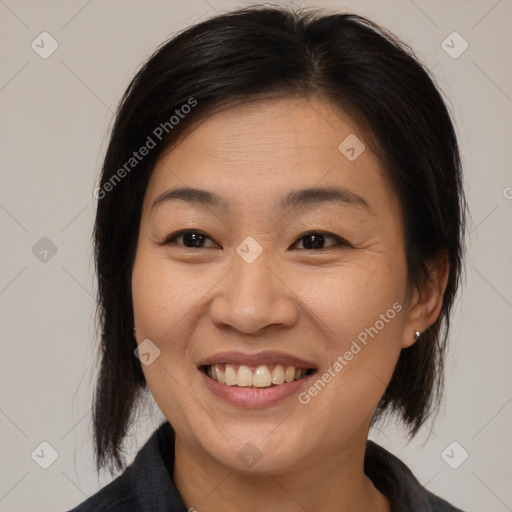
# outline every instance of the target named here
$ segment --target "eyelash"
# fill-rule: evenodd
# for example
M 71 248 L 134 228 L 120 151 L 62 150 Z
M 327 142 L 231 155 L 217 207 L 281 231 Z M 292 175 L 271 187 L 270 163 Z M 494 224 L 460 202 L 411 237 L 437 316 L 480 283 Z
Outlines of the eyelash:
M 321 235 L 327 238 L 331 238 L 335 240 L 336 244 L 324 248 L 316 249 L 300 249 L 310 252 L 314 252 L 325 251 L 330 249 L 334 249 L 338 246 L 342 246 L 353 247 L 347 241 L 340 237 L 331 233 L 323 231 L 309 231 L 299 236 L 293 245 L 302 239 L 310 235 Z M 173 244 L 180 237 L 186 234 L 197 234 L 203 236 L 203 237 L 213 241 L 207 234 L 199 230 L 182 230 L 170 235 L 162 242 L 157 244 L 161 246 L 165 246 Z M 197 249 L 207 249 L 210 247 L 189 247 L 183 246 L 183 248 L 192 250 Z

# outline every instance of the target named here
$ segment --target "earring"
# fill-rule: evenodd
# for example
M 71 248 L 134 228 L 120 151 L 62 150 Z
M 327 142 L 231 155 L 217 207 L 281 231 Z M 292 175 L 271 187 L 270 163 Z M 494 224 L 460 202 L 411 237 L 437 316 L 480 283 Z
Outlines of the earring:
M 420 339 L 421 335 L 422 334 L 418 331 L 415 331 L 415 340 L 418 341 Z

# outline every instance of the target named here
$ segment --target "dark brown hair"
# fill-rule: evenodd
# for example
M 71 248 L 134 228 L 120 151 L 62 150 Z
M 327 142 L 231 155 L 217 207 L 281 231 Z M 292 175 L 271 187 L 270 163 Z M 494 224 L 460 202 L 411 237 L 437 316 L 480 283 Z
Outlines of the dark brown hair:
M 461 165 L 455 132 L 447 108 L 433 80 L 406 45 L 376 24 L 356 15 L 266 7 L 250 7 L 211 18 L 185 30 L 159 47 L 134 77 L 122 99 L 113 126 L 96 195 L 99 199 L 94 231 L 96 269 L 98 278 L 98 320 L 101 327 L 100 369 L 94 396 L 93 418 L 97 469 L 108 465 L 111 471 L 124 468 L 123 443 L 146 385 L 139 359 L 134 356 L 133 315 L 131 280 L 144 195 L 152 171 L 159 156 L 194 124 L 222 107 L 268 95 L 320 95 L 340 106 L 370 134 L 372 148 L 383 161 L 399 198 L 403 213 L 409 282 L 411 289 L 429 274 L 429 262 L 443 251 L 448 255 L 450 271 L 440 316 L 411 348 L 403 349 L 391 380 L 376 411 L 375 419 L 387 412 L 398 413 L 413 436 L 431 412 L 437 409 L 443 381 L 443 364 L 451 310 L 461 274 L 465 212 Z M 158 144 L 142 159 L 130 162 L 134 152 L 146 144 L 150 136 Z M 171 120 L 185 104 L 194 105 L 177 123 Z

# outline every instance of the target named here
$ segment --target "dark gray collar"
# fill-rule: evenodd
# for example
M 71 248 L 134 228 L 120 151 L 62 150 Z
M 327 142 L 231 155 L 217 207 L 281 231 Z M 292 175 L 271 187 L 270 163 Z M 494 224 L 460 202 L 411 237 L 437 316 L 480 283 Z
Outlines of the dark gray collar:
M 153 434 L 136 456 L 133 462 L 121 475 L 90 498 L 70 512 L 119 512 L 124 511 L 179 512 L 187 512 L 187 508 L 183 502 L 172 480 L 174 461 L 174 432 L 169 422 L 164 422 Z M 372 441 L 368 441 L 365 458 L 365 472 L 381 492 L 389 497 L 393 512 L 462 512 L 429 492 L 419 483 L 407 466 L 396 457 Z

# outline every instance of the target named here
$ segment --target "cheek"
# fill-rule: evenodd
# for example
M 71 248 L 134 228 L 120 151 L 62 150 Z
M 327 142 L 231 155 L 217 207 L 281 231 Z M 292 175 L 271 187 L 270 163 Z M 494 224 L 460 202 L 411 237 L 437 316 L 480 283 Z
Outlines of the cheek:
M 402 322 L 403 301 L 405 293 L 405 273 L 399 264 L 390 265 L 378 257 L 358 262 L 322 275 L 313 275 L 308 278 L 297 280 L 301 287 L 297 293 L 307 304 L 320 325 L 325 327 L 334 348 L 343 349 L 347 341 L 357 337 L 360 333 L 376 325 L 377 331 L 399 333 Z M 401 305 L 393 308 L 394 303 Z
M 158 347 L 158 356 L 148 365 L 142 364 L 142 369 L 149 389 L 162 412 L 175 427 L 182 425 L 183 417 L 187 417 L 187 411 L 191 406 L 187 402 L 189 395 L 183 392 L 182 382 L 190 381 L 191 374 L 197 370 L 188 363 L 189 340 L 192 334 L 193 318 L 193 306 L 205 292 L 199 285 L 179 271 L 167 260 L 156 254 L 142 244 L 138 250 L 132 274 L 132 295 L 135 325 L 137 329 L 137 340 L 138 344 L 148 339 Z M 186 431 L 186 426 L 181 429 Z
M 300 292 L 308 303 L 314 321 L 324 334 L 325 344 L 325 366 L 318 376 L 326 385 L 320 383 L 308 389 L 303 397 L 303 403 L 308 402 L 320 415 L 325 413 L 324 408 L 328 405 L 330 415 L 336 418 L 335 424 L 347 422 L 347 411 L 351 411 L 349 421 L 359 422 L 363 417 L 370 416 L 384 392 L 391 377 L 400 353 L 405 309 L 403 303 L 406 273 L 400 265 L 390 266 L 380 258 L 375 258 L 372 264 L 370 259 L 363 265 L 347 266 L 343 271 L 339 270 L 320 280 L 302 281 Z
M 139 335 L 152 339 L 163 345 L 167 340 L 173 340 L 171 347 L 183 339 L 183 329 L 188 325 L 188 321 L 183 321 L 193 310 L 194 304 L 198 302 L 205 292 L 208 284 L 203 277 L 195 279 L 186 275 L 170 261 L 142 246 L 138 251 L 132 275 L 132 296 L 135 322 Z
M 190 289 L 169 266 L 169 262 L 156 257 L 151 251 L 141 246 L 138 251 L 132 274 L 132 295 L 135 325 L 137 329 L 137 344 L 145 343 L 152 349 L 152 353 L 158 355 L 148 364 L 142 364 L 142 370 L 149 388 L 159 406 L 176 401 L 180 397 L 175 383 L 184 379 L 190 368 L 183 364 L 187 351 L 187 342 L 190 333 L 186 331 L 188 323 L 182 320 L 187 317 L 194 299 L 194 293 L 189 293 Z M 157 348 L 155 348 L 145 340 L 150 340 Z
M 181 382 L 187 382 L 196 377 L 197 367 L 193 364 L 194 336 L 204 314 L 204 298 L 213 287 L 222 279 L 223 273 L 214 271 L 208 272 L 192 266 L 185 269 L 183 265 L 172 262 L 162 251 L 156 251 L 144 243 L 140 243 L 132 274 L 132 295 L 134 315 L 138 343 L 148 339 L 159 348 L 159 356 L 149 365 L 143 365 L 142 369 L 149 387 L 158 404 L 163 407 L 173 402 L 186 402 L 189 395 L 182 392 Z

